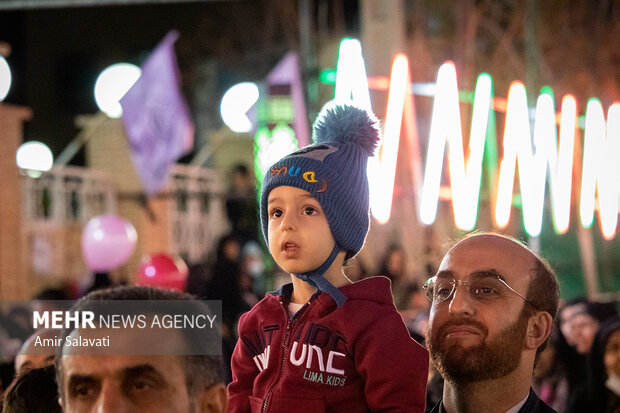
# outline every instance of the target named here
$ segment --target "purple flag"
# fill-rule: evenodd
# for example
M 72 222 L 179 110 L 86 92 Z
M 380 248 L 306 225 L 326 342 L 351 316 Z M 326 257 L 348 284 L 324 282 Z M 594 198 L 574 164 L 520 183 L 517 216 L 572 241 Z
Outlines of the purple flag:
M 148 195 L 155 193 L 165 185 L 168 177 L 168 169 L 177 159 L 192 150 L 193 144 L 194 129 L 188 108 L 180 89 L 180 74 L 174 50 L 174 43 L 178 37 L 178 32 L 172 30 L 164 38 L 141 67 L 141 76 L 120 101 L 123 111 L 122 119 L 125 126 L 135 167 Z

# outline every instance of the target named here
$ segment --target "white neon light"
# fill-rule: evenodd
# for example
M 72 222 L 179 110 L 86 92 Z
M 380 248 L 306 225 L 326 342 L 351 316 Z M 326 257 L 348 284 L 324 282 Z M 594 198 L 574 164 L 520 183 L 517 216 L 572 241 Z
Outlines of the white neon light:
M 368 168 L 369 187 L 372 193 L 371 200 L 371 210 L 374 217 L 381 223 L 387 223 L 390 218 L 397 160 L 400 139 L 403 109 L 405 102 L 405 96 L 409 82 L 409 67 L 407 58 L 400 53 L 394 60 L 392 68 L 383 140 L 379 154 L 369 159 Z
M 364 61 L 362 54 L 361 43 L 356 39 L 344 39 L 340 45 L 336 76 L 336 83 L 334 100 L 338 103 L 352 102 L 365 109 L 372 110 L 368 84 Z
M 589 227 L 593 224 L 596 196 L 598 192 L 599 219 L 604 238 L 609 239 L 615 237 L 618 215 L 618 198 L 620 192 L 618 179 L 620 175 L 617 159 L 620 154 L 620 138 L 619 134 L 620 128 L 620 104 L 615 104 L 610 107 L 608 114 L 608 124 L 606 137 L 604 112 L 600 101 L 596 99 L 590 99 L 586 109 L 586 115 L 584 140 L 582 179 L 580 207 L 580 214 L 581 222 L 584 227 Z
M 558 152 L 557 133 L 553 97 L 549 94 L 539 95 L 536 108 L 533 144 L 536 150 L 534 155 L 531 143 L 526 93 L 523 84 L 519 82 L 513 82 L 509 91 L 504 136 L 504 157 L 500 166 L 495 219 L 500 229 L 508 225 L 512 204 L 515 169 L 518 158 L 520 188 L 524 226 L 529 235 L 538 236 L 541 230 L 544 205 L 546 177 L 548 165 L 551 198 L 553 206 L 553 217 L 556 231 L 562 233 L 568 229 L 569 222 L 572 167 L 576 120 L 576 102 L 570 94 L 563 99 L 562 108 L 560 143 Z
M 496 224 L 503 229 L 508 223 L 511 211 L 517 148 L 515 146 L 519 140 L 519 136 L 526 135 L 521 139 L 529 145 L 529 120 L 527 110 L 527 104 L 524 85 L 519 82 L 513 82 L 509 90 L 505 126 L 503 146 L 504 150 L 504 158 L 500 164 L 500 173 L 498 183 L 497 199 L 495 215 Z M 525 133 L 520 130 L 525 126 L 527 127 Z
M 546 140 L 547 144 L 547 150 L 550 174 L 550 184 L 553 216 L 553 220 L 556 232 L 563 234 L 569 229 L 570 220 L 573 162 L 573 158 L 577 117 L 577 107 L 575 98 L 571 95 L 565 95 L 562 101 L 560 126 L 559 151 L 556 141 L 555 122 L 554 129 Z
M 470 156 L 466 163 L 464 155 L 456 71 L 453 63 L 446 63 L 439 68 L 437 79 L 437 92 L 434 102 L 420 210 L 420 220 L 427 225 L 434 223 L 439 195 L 444 153 L 446 141 L 449 145 L 448 161 L 449 165 L 453 207 L 456 227 L 465 230 L 470 230 L 475 226 L 482 168 L 482 163 L 486 130 L 491 100 L 491 76 L 480 76 L 477 82 L 469 144 Z

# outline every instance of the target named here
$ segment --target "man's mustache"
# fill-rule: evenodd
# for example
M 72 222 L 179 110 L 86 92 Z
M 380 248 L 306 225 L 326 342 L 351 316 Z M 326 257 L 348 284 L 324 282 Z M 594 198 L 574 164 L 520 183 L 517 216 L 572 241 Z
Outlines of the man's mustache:
M 477 330 L 484 336 L 488 335 L 488 331 L 487 327 L 480 322 L 467 317 L 453 317 L 450 319 L 438 329 L 435 335 L 434 334 L 435 339 L 443 339 L 447 333 L 446 331 L 450 329 L 462 327 L 468 327 Z

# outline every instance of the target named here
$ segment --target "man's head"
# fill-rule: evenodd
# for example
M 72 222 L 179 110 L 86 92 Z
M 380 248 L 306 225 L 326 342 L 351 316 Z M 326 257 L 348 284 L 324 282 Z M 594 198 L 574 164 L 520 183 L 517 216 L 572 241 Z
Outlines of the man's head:
M 569 345 L 574 346 L 575 344 L 572 320 L 575 315 L 584 311 L 588 302 L 588 300 L 584 297 L 579 297 L 566 302 L 560 309 L 558 314 L 560 330 L 566 341 Z
M 600 324 L 618 315 L 614 304 L 609 303 L 591 302 L 587 302 L 572 313 L 570 321 L 571 343 L 579 354 L 587 355 L 591 351 L 595 336 L 599 328 Z
M 58 401 L 54 365 L 49 365 L 43 368 L 34 368 L 29 370 L 18 376 L 14 382 L 9 387 L 6 392 L 4 399 L 3 411 L 6 413 L 21 413 L 25 412 L 34 413 L 61 413 L 62 411 Z
M 444 257 L 435 276 L 427 286 L 433 298 L 427 335 L 427 345 L 435 365 L 447 380 L 457 383 L 475 382 L 503 377 L 518 369 L 532 370 L 537 356 L 545 347 L 557 309 L 558 297 L 558 285 L 554 274 L 548 264 L 522 244 L 505 236 L 493 234 L 479 234 L 462 239 Z
M 50 349 L 54 346 L 41 345 L 48 340 L 54 340 L 61 335 L 61 330 L 49 329 L 43 329 L 35 332 L 24 342 L 17 355 L 14 362 L 16 375 L 21 375 L 30 370 L 41 368 L 54 364 L 54 352 Z
M 60 397 L 65 413 L 89 412 L 94 410 L 103 412 L 148 411 L 152 413 L 161 412 L 218 412 L 225 411 L 227 404 L 226 389 L 221 377 L 221 360 L 219 356 L 197 355 L 124 355 L 109 354 L 103 355 L 73 354 L 74 350 L 65 347 L 59 349 L 56 361 Z M 194 300 L 193 296 L 170 290 L 163 290 L 147 287 L 120 287 L 111 289 L 96 291 L 79 300 L 72 310 L 79 311 L 90 309 L 94 302 L 105 300 Z M 167 339 L 174 342 L 182 342 L 187 339 L 180 333 L 171 332 Z M 131 329 L 119 329 L 112 332 L 119 337 L 123 334 L 129 335 Z M 62 339 L 73 334 L 76 330 L 64 330 Z

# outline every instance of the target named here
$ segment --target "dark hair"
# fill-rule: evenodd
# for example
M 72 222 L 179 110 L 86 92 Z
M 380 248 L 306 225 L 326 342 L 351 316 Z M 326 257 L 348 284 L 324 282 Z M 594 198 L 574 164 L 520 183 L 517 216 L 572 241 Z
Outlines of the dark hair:
M 204 310 L 205 304 L 192 295 L 173 290 L 167 290 L 144 286 L 121 286 L 112 288 L 94 291 L 79 299 L 72 308 L 73 311 L 82 311 L 88 309 L 93 301 L 114 300 L 142 300 L 149 301 L 172 300 L 187 300 L 195 303 L 196 307 Z M 188 394 L 193 395 L 204 389 L 212 386 L 222 381 L 222 356 L 206 355 L 180 355 L 179 357 L 184 366 Z M 61 397 L 63 397 L 62 364 L 62 347 L 58 347 L 56 361 L 58 385 Z M 72 330 L 66 328 L 61 335 L 62 343 Z M 195 343 L 185 343 L 191 345 Z
M 70 298 L 68 294 L 62 289 L 58 288 L 45 288 L 37 293 L 34 297 L 34 299 L 39 300 L 53 300 L 57 301 L 64 300 L 69 300 Z
M 597 321 L 599 324 L 618 315 L 618 311 L 613 303 L 608 303 L 592 301 L 585 304 L 584 308 L 576 314 L 586 314 Z
M 33 369 L 17 377 L 7 390 L 5 395 L 3 412 L 8 413 L 61 413 L 62 409 L 58 403 L 58 388 L 55 379 L 55 369 L 53 364 L 44 368 L 38 369 Z
M 390 243 L 386 249 L 381 260 L 381 263 L 379 273 L 393 280 L 397 277 L 400 276 L 404 277 L 407 274 L 394 274 L 390 272 L 389 262 L 393 254 L 402 254 L 405 261 L 406 261 L 406 254 L 405 250 L 403 246 L 397 243 Z
M 535 258 L 535 265 L 531 272 L 531 277 L 526 297 L 538 310 L 546 312 L 550 314 L 554 322 L 557 315 L 559 299 L 559 286 L 557 278 L 554 271 L 548 262 L 542 257 L 529 250 Z M 549 340 L 549 336 L 537 350 L 536 355 L 536 363 L 542 352 L 546 347 Z M 530 311 L 529 315 L 533 315 L 533 311 Z M 529 306 L 524 306 L 529 309 Z

